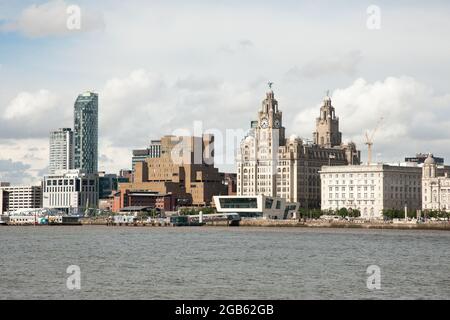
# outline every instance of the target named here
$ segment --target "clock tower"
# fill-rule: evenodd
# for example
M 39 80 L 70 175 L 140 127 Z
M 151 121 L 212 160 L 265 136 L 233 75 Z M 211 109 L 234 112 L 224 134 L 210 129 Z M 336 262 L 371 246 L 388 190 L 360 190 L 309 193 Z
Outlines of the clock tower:
M 278 108 L 278 101 L 274 97 L 274 93 L 271 87 L 273 85 L 269 82 L 269 90 L 266 94 L 266 99 L 263 100 L 261 109 L 258 113 L 258 125 L 256 129 L 257 136 L 259 136 L 259 141 L 261 142 L 265 140 L 271 144 L 269 145 L 274 145 L 283 146 L 285 143 L 285 129 L 282 125 L 282 112 Z

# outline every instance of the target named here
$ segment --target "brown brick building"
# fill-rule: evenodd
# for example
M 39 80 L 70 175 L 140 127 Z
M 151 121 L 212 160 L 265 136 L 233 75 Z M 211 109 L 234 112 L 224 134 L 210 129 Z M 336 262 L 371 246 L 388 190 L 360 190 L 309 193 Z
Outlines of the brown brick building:
M 133 182 L 119 184 L 119 191 L 125 190 L 136 191 L 150 191 L 162 194 L 173 194 L 177 199 L 179 205 L 208 206 L 211 204 L 213 195 L 228 195 L 228 189 L 224 181 L 223 176 L 214 165 L 214 156 L 213 149 L 214 139 L 213 135 L 204 135 L 201 137 L 190 137 L 164 136 L 161 140 L 161 153 L 160 157 L 154 158 L 148 158 L 143 162 L 136 162 L 135 167 Z
M 151 207 L 159 209 L 166 211 L 174 211 L 176 208 L 176 197 L 171 194 L 161 194 L 150 191 L 138 191 L 123 190 L 116 192 L 113 196 L 112 212 L 120 212 L 122 208 L 129 207 Z

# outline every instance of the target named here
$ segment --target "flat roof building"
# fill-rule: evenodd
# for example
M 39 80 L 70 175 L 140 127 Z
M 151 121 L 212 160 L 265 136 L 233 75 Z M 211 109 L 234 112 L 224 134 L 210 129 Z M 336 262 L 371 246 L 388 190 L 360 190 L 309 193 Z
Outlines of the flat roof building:
M 182 202 L 183 205 L 208 206 L 211 204 L 213 195 L 227 195 L 227 189 L 223 177 L 214 166 L 214 139 L 213 135 L 204 135 L 200 137 L 163 136 L 161 140 L 161 156 L 154 158 L 148 158 L 143 162 L 136 162 L 135 167 L 134 174 L 132 183 L 119 183 L 119 190 L 142 191 L 150 191 L 162 194 L 173 194 L 177 199 L 178 203 Z
M 94 174 L 88 174 L 81 170 L 70 170 L 68 171 L 58 171 L 54 174 L 44 176 L 43 187 L 43 204 L 44 208 L 59 210 L 69 214 L 84 214 L 87 209 L 94 209 L 98 207 L 98 175 Z
M 422 175 L 422 168 L 413 164 L 393 165 L 381 164 L 372 164 L 370 165 L 346 166 L 323 166 L 320 172 L 322 191 L 321 209 L 334 211 L 343 208 L 360 210 L 362 218 L 383 218 L 383 210 L 393 209 L 400 210 L 404 210 L 405 206 L 411 211 L 421 209 L 422 205 L 421 193 Z
M 289 203 L 284 198 L 261 195 L 257 195 L 255 196 L 214 196 L 214 203 L 218 213 L 237 213 L 241 217 L 271 219 L 288 219 L 297 218 L 297 214 L 299 207 L 299 203 Z
M 12 212 L 25 209 L 35 209 L 42 208 L 42 186 L 1 186 L 0 190 L 6 191 L 8 194 L 8 212 Z

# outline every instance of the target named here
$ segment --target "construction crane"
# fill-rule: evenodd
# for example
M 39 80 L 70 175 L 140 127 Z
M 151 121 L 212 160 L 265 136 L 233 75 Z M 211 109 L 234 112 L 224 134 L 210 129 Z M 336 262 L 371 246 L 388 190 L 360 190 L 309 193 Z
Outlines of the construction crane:
M 370 165 L 372 161 L 372 150 L 374 139 L 375 134 L 378 130 L 380 126 L 382 121 L 383 121 L 383 117 L 381 117 L 378 122 L 375 128 L 369 136 L 369 131 L 366 131 L 365 135 L 366 141 L 365 143 L 368 147 L 368 165 Z

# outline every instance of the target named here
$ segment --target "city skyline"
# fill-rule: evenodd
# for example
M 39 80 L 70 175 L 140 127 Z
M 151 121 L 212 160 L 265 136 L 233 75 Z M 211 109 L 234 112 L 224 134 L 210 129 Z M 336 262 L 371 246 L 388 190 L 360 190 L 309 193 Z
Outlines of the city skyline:
M 0 90 L 0 180 L 26 184 L 38 182 L 48 168 L 48 134 L 53 129 L 71 126 L 73 100 L 78 93 L 88 90 L 98 92 L 101 99 L 99 113 L 99 169 L 114 173 L 123 168 L 129 168 L 132 150 L 147 147 L 149 141 L 182 128 L 192 129 L 194 120 L 202 120 L 205 129 L 247 129 L 269 80 L 274 82 L 274 89 L 284 113 L 287 136 L 295 134 L 308 139 L 314 129 L 314 121 L 326 90 L 330 88 L 334 106 L 341 119 L 341 131 L 345 133 L 345 142 L 352 140 L 361 148 L 363 162 L 368 157 L 364 145 L 364 132 L 373 129 L 380 115 L 385 119 L 374 143 L 374 160 L 393 162 L 420 152 L 431 152 L 446 159 L 450 157 L 447 110 L 450 105 L 447 57 L 450 52 L 450 45 L 441 39 L 442 31 L 450 29 L 450 22 L 444 18 L 450 4 L 440 1 L 432 1 L 421 24 L 414 22 L 421 11 L 417 1 L 402 7 L 383 1 L 378 3 L 381 9 L 381 30 L 369 30 L 366 25 L 368 3 L 348 5 L 345 10 L 334 4 L 309 5 L 304 3 L 287 2 L 280 6 L 272 2 L 260 2 L 261 10 L 253 10 L 252 3 L 240 4 L 238 11 L 198 2 L 183 10 L 176 8 L 176 2 L 168 4 L 131 1 L 126 4 L 78 1 L 86 20 L 79 33 L 62 30 L 57 18 L 68 3 L 63 1 L 25 1 L 18 4 L 0 2 L 0 48 L 0 79 L 8 79 Z M 33 16 L 47 17 L 48 24 L 29 32 L 34 23 Z M 218 167 L 223 171 L 235 171 L 234 164 Z M 255 16 L 254 23 L 248 24 L 246 17 L 250 12 Z M 232 16 L 236 24 L 232 27 L 227 23 Z M 388 47 L 390 53 L 387 61 L 384 48 Z M 161 48 L 156 45 L 165 39 L 165 46 Z M 290 33 L 293 37 L 276 37 Z M 128 15 L 135 17 L 130 25 Z M 157 27 L 164 20 L 164 28 Z

